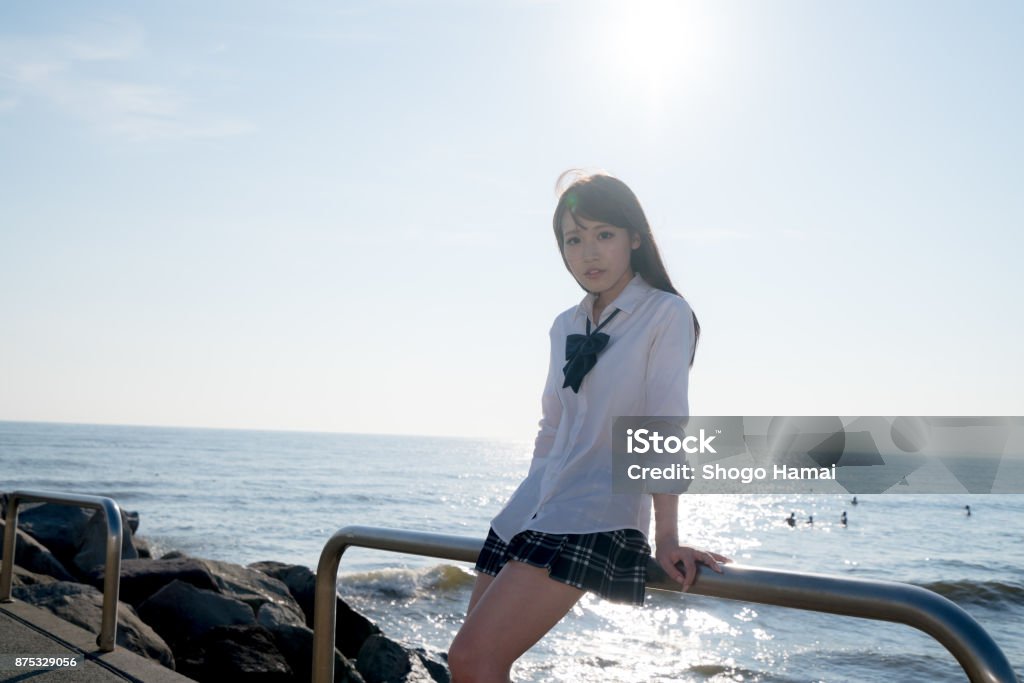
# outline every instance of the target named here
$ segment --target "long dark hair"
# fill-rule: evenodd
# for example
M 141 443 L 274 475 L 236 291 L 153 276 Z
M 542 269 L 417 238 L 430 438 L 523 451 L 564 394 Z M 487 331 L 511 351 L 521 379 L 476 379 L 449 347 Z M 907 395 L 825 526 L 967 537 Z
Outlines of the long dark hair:
M 553 216 L 553 227 L 559 250 L 567 269 L 571 271 L 564 257 L 564 238 L 561 221 L 567 211 L 574 221 L 578 218 L 604 223 L 627 230 L 631 237 L 639 237 L 640 245 L 631 252 L 630 263 L 633 272 L 641 275 L 651 286 L 677 296 L 681 296 L 672 283 L 663 263 L 646 216 L 637 198 L 627 185 L 615 177 L 601 173 L 583 174 L 575 169 L 564 172 L 556 182 L 556 191 L 561 191 Z M 700 331 L 700 326 L 697 317 L 693 314 L 695 340 L 694 351 L 689 362 L 692 366 Z M 569 185 L 562 188 L 567 178 L 575 178 Z

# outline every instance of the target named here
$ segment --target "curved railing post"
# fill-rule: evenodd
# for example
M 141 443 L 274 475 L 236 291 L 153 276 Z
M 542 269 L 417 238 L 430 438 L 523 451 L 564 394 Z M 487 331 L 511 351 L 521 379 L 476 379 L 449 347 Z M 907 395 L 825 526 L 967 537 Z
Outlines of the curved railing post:
M 62 505 L 70 505 L 98 510 L 105 518 L 107 530 L 106 535 L 105 566 L 101 626 L 97 644 L 101 651 L 108 652 L 115 650 L 121 555 L 123 532 L 120 509 L 116 501 L 108 497 L 40 491 L 20 490 L 9 494 L 3 545 L 4 560 L 0 577 L 0 602 L 11 602 L 18 516 L 18 508 L 22 502 L 41 502 Z
M 314 683 L 334 683 L 334 650 L 336 623 L 337 574 L 342 554 L 351 546 L 371 548 L 474 563 L 483 545 L 483 541 L 457 536 L 411 532 L 402 530 L 359 526 L 347 526 L 335 532 L 324 547 L 319 560 L 316 578 L 314 613 L 313 676 Z
M 763 569 L 728 563 L 721 574 L 700 567 L 699 579 L 689 590 L 693 594 L 901 623 L 918 629 L 932 636 L 950 651 L 967 674 L 971 683 L 1020 683 L 1006 656 L 980 624 L 952 601 L 924 588 L 902 583 Z M 337 574 L 342 555 L 348 547 L 355 546 L 429 556 L 458 561 L 474 562 L 483 544 L 479 539 L 360 526 L 349 526 L 341 529 L 332 536 L 321 553 L 316 579 L 314 617 L 313 683 L 333 683 Z M 670 580 L 654 560 L 649 559 L 647 588 L 656 590 L 679 591 L 680 585 Z

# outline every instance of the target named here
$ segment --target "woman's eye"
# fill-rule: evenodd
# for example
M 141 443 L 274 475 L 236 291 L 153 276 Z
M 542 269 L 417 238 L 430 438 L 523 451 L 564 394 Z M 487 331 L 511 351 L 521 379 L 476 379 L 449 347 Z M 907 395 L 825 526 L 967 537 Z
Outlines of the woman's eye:
M 572 237 L 568 239 L 567 239 L 565 243 L 570 246 L 573 245 L 578 244 L 581 240 L 577 237 Z
M 614 237 L 614 233 L 610 231 L 602 231 L 599 235 L 600 240 L 601 239 L 609 239 Z

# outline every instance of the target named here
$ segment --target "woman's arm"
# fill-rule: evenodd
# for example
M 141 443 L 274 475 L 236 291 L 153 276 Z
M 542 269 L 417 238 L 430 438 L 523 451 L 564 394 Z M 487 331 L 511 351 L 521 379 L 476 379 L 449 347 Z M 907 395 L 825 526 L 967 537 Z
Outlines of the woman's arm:
M 542 397 L 542 417 L 539 423 L 539 429 L 535 440 L 533 456 L 530 468 L 530 474 L 537 468 L 543 465 L 553 446 L 562 414 L 562 405 L 558 393 L 560 385 L 560 368 L 555 339 L 556 320 L 549 333 L 550 341 L 550 356 L 548 373 Z
M 687 591 L 696 579 L 696 564 L 699 562 L 708 566 L 718 573 L 722 573 L 721 563 L 730 562 L 728 557 L 718 554 L 679 544 L 677 524 L 678 514 L 678 496 L 674 494 L 653 494 L 655 521 L 655 557 L 659 564 L 669 577 L 681 583 L 684 591 Z M 680 562 L 684 563 L 682 573 L 676 565 Z
M 647 414 L 654 419 L 689 416 L 688 393 L 689 363 L 695 343 L 693 316 L 687 303 L 681 299 L 675 300 L 662 317 L 662 325 L 653 341 L 649 356 L 646 383 Z M 721 563 L 732 561 L 725 556 L 685 545 L 680 545 L 678 533 L 678 494 L 653 494 L 655 522 L 655 558 L 669 577 L 681 583 L 685 592 L 696 579 L 696 563 L 702 563 L 721 573 Z M 683 565 L 682 573 L 676 566 L 680 561 Z
M 653 494 L 655 521 L 655 543 L 659 549 L 664 545 L 678 545 L 678 531 L 677 527 L 678 509 L 678 496 L 674 494 Z

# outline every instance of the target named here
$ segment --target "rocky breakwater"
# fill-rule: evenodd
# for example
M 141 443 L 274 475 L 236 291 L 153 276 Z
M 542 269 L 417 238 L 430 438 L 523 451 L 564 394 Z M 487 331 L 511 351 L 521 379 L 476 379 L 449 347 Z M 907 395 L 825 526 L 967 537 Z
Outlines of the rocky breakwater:
M 315 575 L 306 567 L 267 561 L 246 566 L 172 553 L 153 559 L 143 538 L 135 536 L 139 523 L 138 513 L 122 512 L 124 524 L 117 645 L 154 660 L 199 682 L 250 681 L 291 683 L 311 680 Z M 73 507 L 44 504 L 20 508 L 15 558 L 14 597 L 98 634 L 101 617 L 105 525 L 100 514 Z M 450 681 L 444 654 L 411 648 L 387 638 L 377 626 L 337 597 L 335 681 L 375 683 Z M 0 496 L 0 510 L 6 509 Z

